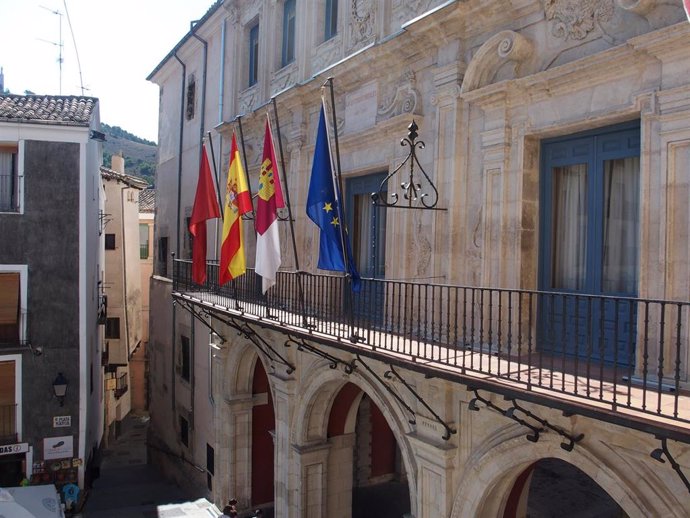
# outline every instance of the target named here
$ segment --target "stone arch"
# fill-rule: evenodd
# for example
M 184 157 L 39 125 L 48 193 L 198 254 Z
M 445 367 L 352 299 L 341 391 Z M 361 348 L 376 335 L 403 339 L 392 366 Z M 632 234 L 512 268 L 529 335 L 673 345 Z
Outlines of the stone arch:
M 222 392 L 225 397 L 229 397 L 240 395 L 251 394 L 254 368 L 257 361 L 261 361 L 266 372 L 271 373 L 270 363 L 258 349 L 250 342 L 241 336 L 237 336 L 234 340 L 229 340 L 224 347 L 228 347 L 228 351 L 223 366 L 223 375 Z M 269 378 L 269 386 L 273 392 L 273 389 Z
M 465 93 L 490 84 L 501 67 L 508 63 L 514 63 L 514 77 L 518 77 L 520 67 L 533 55 L 533 45 L 531 41 L 520 34 L 510 30 L 504 30 L 489 38 L 479 49 L 470 61 L 461 86 L 461 93 Z
M 355 385 L 375 403 L 386 419 L 397 441 L 408 478 L 412 516 L 417 516 L 417 467 L 414 453 L 406 435 L 413 430 L 402 407 L 378 387 L 368 373 L 363 373 L 360 368 L 349 375 L 344 375 L 341 371 L 329 368 L 329 362 L 319 360 L 310 370 L 311 374 L 303 380 L 302 396 L 299 404 L 295 411 L 295 417 L 291 435 L 292 444 L 306 446 L 326 442 L 330 407 L 341 388 L 349 382 Z M 349 427 L 353 426 L 350 420 Z
M 566 452 L 560 446 L 560 437 L 543 435 L 537 443 L 527 443 L 522 433 L 493 447 L 477 452 L 468 459 L 460 476 L 461 482 L 457 490 L 452 509 L 451 518 L 460 518 L 480 516 L 500 516 L 513 483 L 522 471 L 535 462 L 545 458 L 556 458 L 575 466 L 591 478 L 618 503 L 628 516 L 641 518 L 656 515 L 657 510 L 649 508 L 622 474 L 616 471 L 602 459 L 582 445 L 576 446 L 572 452 Z

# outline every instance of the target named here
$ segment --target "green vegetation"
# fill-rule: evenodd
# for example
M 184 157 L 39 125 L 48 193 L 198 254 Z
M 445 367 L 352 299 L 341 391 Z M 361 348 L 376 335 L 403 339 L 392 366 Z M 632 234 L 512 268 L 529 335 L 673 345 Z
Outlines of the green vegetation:
M 145 179 L 153 187 L 154 185 L 157 159 L 156 161 L 157 146 L 154 142 L 138 137 L 117 126 L 111 126 L 101 122 L 101 131 L 107 136 L 103 148 L 103 164 L 107 167 L 111 167 L 112 154 L 121 154 L 125 160 L 125 173 Z

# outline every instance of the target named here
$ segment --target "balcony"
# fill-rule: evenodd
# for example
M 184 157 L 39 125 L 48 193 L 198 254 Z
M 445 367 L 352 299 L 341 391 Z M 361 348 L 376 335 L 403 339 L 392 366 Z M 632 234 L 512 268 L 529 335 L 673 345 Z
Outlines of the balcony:
M 18 193 L 18 178 L 16 174 L 12 173 L 9 174 L 5 173 L 0 173 L 0 212 L 19 212 Z
M 690 339 L 690 302 L 587 295 L 529 290 L 488 288 L 363 279 L 361 292 L 353 294 L 342 277 L 279 271 L 276 285 L 265 298 L 260 292 L 261 280 L 253 270 L 220 288 L 218 284 L 218 264 L 208 263 L 208 281 L 202 287 L 191 282 L 191 261 L 174 260 L 173 298 L 193 305 L 233 326 L 250 325 L 272 328 L 286 335 L 285 345 L 316 342 L 418 372 L 458 382 L 473 390 L 489 390 L 511 399 L 520 399 L 654 433 L 662 432 L 669 437 L 686 437 L 690 424 L 690 397 L 688 393 L 688 343 Z
M 12 444 L 18 442 L 17 429 L 17 404 L 10 404 L 8 405 L 0 405 L 0 444 Z

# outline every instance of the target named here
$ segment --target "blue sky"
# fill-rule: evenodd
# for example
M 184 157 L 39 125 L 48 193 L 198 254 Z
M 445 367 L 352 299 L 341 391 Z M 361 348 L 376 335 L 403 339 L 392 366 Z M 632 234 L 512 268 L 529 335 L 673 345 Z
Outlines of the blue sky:
M 39 94 L 81 95 L 84 86 L 84 95 L 99 97 L 101 122 L 120 127 L 140 137 L 157 141 L 158 106 L 158 87 L 145 78 L 189 30 L 191 21 L 201 18 L 215 0 L 0 0 L 0 65 L 3 69 L 5 87 L 13 93 L 23 94 L 26 89 Z M 81 67 L 81 81 L 75 47 L 69 27 L 67 13 L 71 22 Z M 59 58 L 60 24 L 62 33 L 62 74 L 60 74 Z

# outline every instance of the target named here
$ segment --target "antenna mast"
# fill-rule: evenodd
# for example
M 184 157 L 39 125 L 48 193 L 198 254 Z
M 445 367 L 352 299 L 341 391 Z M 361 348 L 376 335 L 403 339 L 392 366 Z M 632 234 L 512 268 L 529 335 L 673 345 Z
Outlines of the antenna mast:
M 62 75 L 63 53 L 63 48 L 64 46 L 62 36 L 62 19 L 63 13 L 58 10 L 53 10 L 48 8 L 44 6 L 39 6 L 45 9 L 54 14 L 59 16 L 59 41 L 58 43 L 45 40 L 41 40 L 52 44 L 58 46 L 59 50 L 59 55 L 58 59 L 59 67 L 59 94 L 62 95 Z

